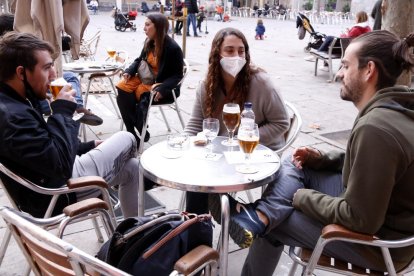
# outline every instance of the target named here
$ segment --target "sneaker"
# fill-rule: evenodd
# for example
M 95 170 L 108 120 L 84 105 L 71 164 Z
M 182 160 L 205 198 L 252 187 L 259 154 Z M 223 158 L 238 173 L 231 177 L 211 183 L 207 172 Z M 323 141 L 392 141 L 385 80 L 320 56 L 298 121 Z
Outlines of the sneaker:
M 174 34 L 178 35 L 182 35 L 181 31 L 177 32 Z
M 186 36 L 190 37 L 191 36 L 188 32 Z
M 262 221 L 259 218 L 255 210 L 255 204 L 242 204 L 240 203 L 230 196 L 228 196 L 230 205 L 230 211 L 229 234 L 236 244 L 238 244 L 241 248 L 245 248 L 250 247 L 254 239 L 258 237 L 264 233 L 266 227 Z M 216 194 L 209 194 L 208 200 L 208 204 L 211 214 L 216 221 L 220 224 L 221 222 L 221 204 L 220 195 Z
M 304 58 L 304 60 L 312 62 L 316 61 L 316 57 L 315 57 L 312 55 L 309 56 Z
M 77 113 L 81 113 L 85 114 L 79 119 L 79 122 L 85 124 L 93 126 L 97 126 L 102 124 L 103 122 L 102 118 L 94 114 L 89 110 L 83 107 L 81 107 L 76 110 Z
M 195 33 L 194 37 L 202 37 L 200 35 L 196 34 Z

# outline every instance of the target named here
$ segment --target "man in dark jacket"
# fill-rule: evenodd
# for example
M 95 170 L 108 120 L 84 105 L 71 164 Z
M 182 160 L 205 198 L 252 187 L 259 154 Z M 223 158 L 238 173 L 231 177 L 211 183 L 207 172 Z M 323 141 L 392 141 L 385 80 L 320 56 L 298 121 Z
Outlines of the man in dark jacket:
M 276 181 L 268 186 L 261 199 L 254 203 L 242 204 L 230 198 L 230 234 L 240 246 L 249 246 L 252 239 L 256 237 L 249 252 L 241 275 L 272 275 L 285 245 L 313 248 L 321 233 L 322 228 L 329 224 L 339 224 L 353 231 L 374 235 L 382 239 L 398 240 L 414 235 L 414 203 L 412 199 L 414 192 L 414 91 L 405 86 L 395 85 L 400 73 L 414 69 L 414 32 L 403 39 L 387 31 L 373 31 L 354 38 L 346 50 L 337 76 L 342 82 L 340 93 L 341 98 L 354 104 L 359 112 L 351 132 L 345 153 L 336 151 L 323 152 L 309 147 L 302 147 L 295 150 L 291 158 L 285 159 L 276 177 Z M 326 246 L 323 254 L 372 270 L 385 271 L 386 267 L 380 248 L 339 242 Z M 414 245 L 390 250 L 391 257 L 397 271 L 405 267 L 414 257 Z M 211 197 L 211 207 L 219 206 L 217 197 Z M 220 213 L 212 208 L 213 217 L 218 218 Z
M 45 99 L 51 81 L 56 78 L 52 57 L 53 49 L 50 44 L 41 40 L 30 34 L 9 32 L 0 39 L 0 94 L 0 162 L 18 174 L 41 186 L 53 188 L 57 188 L 65 184 L 69 178 L 93 175 L 102 177 L 111 185 L 118 185 L 123 213 L 125 217 L 137 215 L 138 173 L 138 161 L 135 157 L 136 151 L 136 143 L 134 137 L 126 132 L 119 132 L 104 142 L 99 140 L 81 143 L 77 136 L 78 122 L 74 121 L 72 117 L 77 105 L 73 97 L 75 92 L 68 84 L 63 88 L 51 104 L 52 114 L 46 122 L 41 114 L 39 101 Z M 21 209 L 36 216 L 43 216 L 50 201 L 50 197 L 43 197 L 15 183 L 11 182 L 6 180 L 7 188 L 16 199 Z M 97 191 L 90 191 L 67 198 L 63 198 L 59 208 L 84 198 L 98 196 Z M 0 176 L 5 179 L 4 175 Z
M 199 11 L 196 0 L 185 0 L 185 6 L 187 9 L 188 16 L 187 17 L 187 36 L 190 36 L 189 30 L 190 24 L 192 24 L 194 36 L 197 37 L 198 37 L 196 24 L 196 16 L 199 12 Z

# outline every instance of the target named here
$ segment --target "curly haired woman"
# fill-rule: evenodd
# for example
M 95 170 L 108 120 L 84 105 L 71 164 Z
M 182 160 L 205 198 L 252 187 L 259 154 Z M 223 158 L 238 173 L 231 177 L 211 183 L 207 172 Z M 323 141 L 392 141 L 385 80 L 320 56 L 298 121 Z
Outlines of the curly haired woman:
M 285 144 L 285 133 L 289 127 L 289 118 L 281 96 L 267 73 L 263 70 L 251 64 L 249 46 L 243 33 L 233 28 L 225 28 L 217 32 L 213 41 L 209 57 L 209 65 L 206 79 L 201 82 L 196 93 L 196 98 L 190 119 L 185 129 L 186 134 L 195 135 L 202 130 L 203 119 L 210 117 L 219 119 L 220 123 L 219 135 L 226 136 L 227 132 L 222 120 L 222 112 L 224 104 L 232 102 L 237 103 L 242 107 L 245 101 L 252 102 L 256 122 L 259 126 L 260 136 L 260 143 L 274 150 L 278 149 Z M 187 211 L 198 213 L 208 213 L 207 194 L 187 193 Z

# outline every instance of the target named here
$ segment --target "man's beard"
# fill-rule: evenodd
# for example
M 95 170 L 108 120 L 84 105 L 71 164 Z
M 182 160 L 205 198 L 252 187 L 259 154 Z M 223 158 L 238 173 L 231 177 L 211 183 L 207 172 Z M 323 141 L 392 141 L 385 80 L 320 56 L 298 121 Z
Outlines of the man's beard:
M 340 93 L 340 97 L 344 100 L 353 102 L 355 105 L 361 100 L 362 96 L 362 88 L 361 81 L 358 79 L 347 85 L 342 81 L 343 86 L 341 88 Z

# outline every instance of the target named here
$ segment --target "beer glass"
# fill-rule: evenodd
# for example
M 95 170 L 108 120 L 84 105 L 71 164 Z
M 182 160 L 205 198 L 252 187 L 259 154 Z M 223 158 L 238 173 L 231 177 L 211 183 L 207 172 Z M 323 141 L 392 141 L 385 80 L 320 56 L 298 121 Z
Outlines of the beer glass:
M 258 168 L 255 166 L 251 166 L 250 161 L 251 155 L 259 143 L 259 129 L 257 124 L 252 125 L 250 124 L 242 124 L 238 131 L 238 139 L 241 151 L 245 154 L 245 159 L 243 165 L 236 166 L 236 171 L 245 174 L 250 174 L 258 172 Z
M 65 79 L 61 77 L 54 80 L 49 84 L 50 91 L 54 100 L 56 100 L 57 97 L 59 93 L 64 86 L 68 84 Z M 77 113 L 77 111 L 75 111 L 72 117 L 72 119 L 76 121 L 80 119 L 84 114 L 85 113 Z
M 226 146 L 236 146 L 238 145 L 237 141 L 234 140 L 234 133 L 238 126 L 239 126 L 240 120 L 240 108 L 238 104 L 236 103 L 228 103 L 224 105 L 222 114 L 223 122 L 227 130 L 229 135 L 228 139 L 223 141 L 222 144 Z
M 54 100 L 56 100 L 56 98 L 60 91 L 64 86 L 68 84 L 64 78 L 57 78 L 51 82 L 49 86 L 50 86 L 50 90 L 52 94 Z
M 219 131 L 220 125 L 219 120 L 214 118 L 207 118 L 203 120 L 203 132 L 206 137 L 207 141 L 207 145 L 208 151 L 206 158 L 213 158 L 216 156 L 213 152 L 213 147 L 212 142 L 217 136 Z
M 110 61 L 114 63 L 116 62 L 115 58 L 116 54 L 116 50 L 113 47 L 109 46 L 105 48 L 107 49 L 106 50 L 110 60 L 112 60 Z

